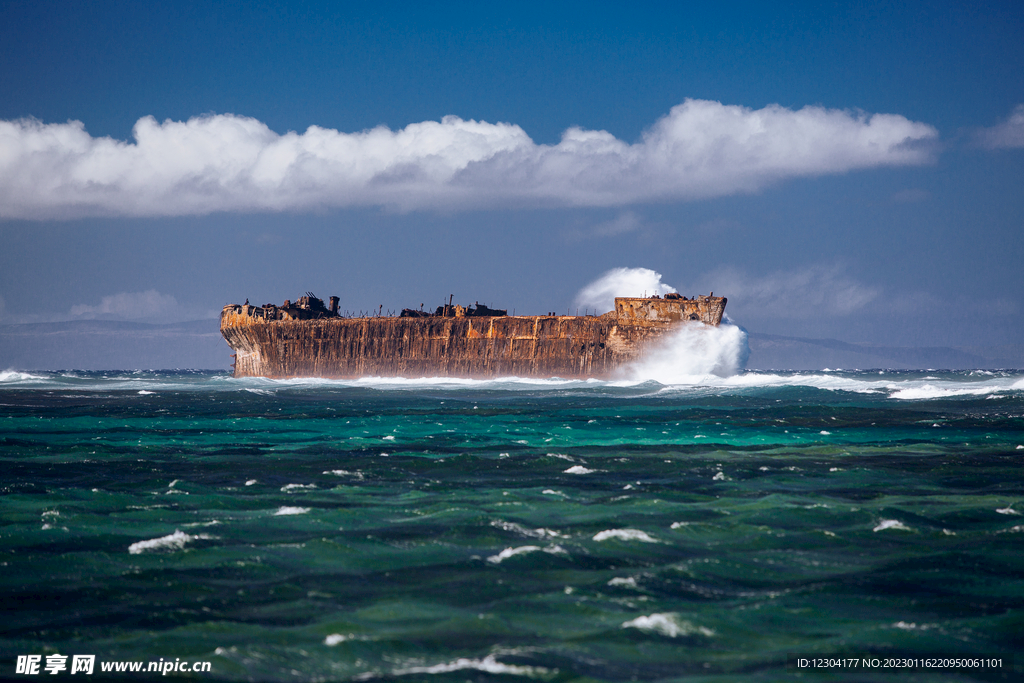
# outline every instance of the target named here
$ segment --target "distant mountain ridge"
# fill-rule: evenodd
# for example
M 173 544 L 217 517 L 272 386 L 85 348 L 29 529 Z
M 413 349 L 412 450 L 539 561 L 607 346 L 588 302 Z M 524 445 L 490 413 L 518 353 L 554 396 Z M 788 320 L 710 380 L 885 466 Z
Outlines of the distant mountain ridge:
M 949 347 L 906 347 L 851 343 L 833 339 L 814 339 L 748 332 L 751 354 L 747 365 L 748 369 L 771 370 L 817 370 L 827 368 L 863 369 L 880 368 L 903 369 L 999 369 L 1024 368 L 1024 345 Z

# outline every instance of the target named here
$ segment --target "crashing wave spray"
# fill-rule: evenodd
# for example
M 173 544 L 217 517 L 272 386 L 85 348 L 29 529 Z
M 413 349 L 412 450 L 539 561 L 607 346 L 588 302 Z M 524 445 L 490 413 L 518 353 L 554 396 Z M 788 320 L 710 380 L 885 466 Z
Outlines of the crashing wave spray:
M 575 297 L 575 305 L 581 308 L 595 308 L 599 314 L 613 309 L 615 297 L 636 297 L 667 294 L 678 290 L 661 282 L 661 274 L 653 270 L 645 268 L 615 268 L 604 273 L 601 277 L 587 285 Z
M 726 320 L 716 328 L 700 324 L 685 324 L 665 338 L 662 343 L 651 349 L 643 360 L 633 364 L 626 369 L 627 376 L 634 380 L 654 380 L 664 384 L 689 384 L 701 382 L 707 376 L 730 377 L 744 370 L 750 352 L 747 332 L 741 327 Z
M 630 380 L 654 380 L 666 384 L 685 384 L 698 382 L 709 375 L 728 377 L 743 371 L 749 355 L 748 335 L 744 329 L 732 323 L 727 316 L 718 328 L 695 324 L 682 325 L 657 346 L 651 349 L 643 360 L 633 364 L 624 371 Z M 678 290 L 662 282 L 660 273 L 646 268 L 614 268 L 583 288 L 576 297 L 576 304 L 582 307 L 595 307 L 599 312 L 613 309 L 615 297 L 663 295 Z

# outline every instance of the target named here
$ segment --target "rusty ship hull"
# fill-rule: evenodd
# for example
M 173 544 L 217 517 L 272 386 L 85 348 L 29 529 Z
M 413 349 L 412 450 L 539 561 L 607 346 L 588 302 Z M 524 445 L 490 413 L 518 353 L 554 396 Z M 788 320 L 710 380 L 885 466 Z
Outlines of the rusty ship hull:
M 509 376 L 537 378 L 615 378 L 624 366 L 641 359 L 680 324 L 719 325 L 727 302 L 724 297 L 702 296 L 691 299 L 617 298 L 615 310 L 600 316 L 536 316 L 472 315 L 461 307 L 445 308 L 442 314 L 417 317 L 347 317 L 302 313 L 286 307 L 231 305 L 224 308 L 221 319 L 221 333 L 235 354 L 234 377 L 357 379 L 361 377 L 454 377 L 482 379 Z

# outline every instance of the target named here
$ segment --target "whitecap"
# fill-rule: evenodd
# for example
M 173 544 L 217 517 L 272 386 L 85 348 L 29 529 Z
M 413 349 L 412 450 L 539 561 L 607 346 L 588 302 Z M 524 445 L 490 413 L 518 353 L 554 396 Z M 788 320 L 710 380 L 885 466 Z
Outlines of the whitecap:
M 370 636 L 351 634 L 339 634 L 331 634 L 325 637 L 324 644 L 328 646 L 334 646 L 347 641 L 367 641 L 376 639 Z
M 621 624 L 621 628 L 634 628 L 645 631 L 654 632 L 670 637 L 685 636 L 698 634 L 708 637 L 716 635 L 713 630 L 703 626 L 696 626 L 688 621 L 680 620 L 677 614 L 671 613 L 657 613 L 639 617 Z
M 1012 508 L 1012 506 L 1007 506 L 1006 508 L 996 509 L 996 513 L 1007 515 L 1018 515 L 1022 513 Z
M 530 537 L 539 538 L 553 537 L 558 538 L 567 538 L 563 534 L 546 528 L 530 529 L 516 523 L 507 522 L 500 520 L 493 520 L 490 525 L 508 531 Z
M 309 489 L 313 489 L 317 488 L 315 484 L 299 484 L 291 483 L 293 484 L 288 484 L 281 488 L 281 492 L 289 492 L 295 490 Z
M 310 511 L 312 508 L 303 507 L 281 506 L 274 514 L 274 516 L 297 515 L 304 514 Z
M 583 466 L 579 465 L 575 465 L 565 470 L 564 469 L 564 473 L 581 474 L 587 474 L 595 472 L 596 470 L 587 468 Z
M 506 559 L 521 554 L 534 552 L 543 550 L 541 547 L 533 545 L 529 545 L 513 548 L 511 547 L 507 548 L 496 555 L 489 556 L 486 561 L 496 564 L 500 563 Z
M 592 539 L 596 541 L 603 541 L 611 539 L 617 539 L 625 541 L 630 541 L 635 540 L 650 543 L 656 543 L 660 542 L 643 531 L 635 529 L 613 529 L 599 532 Z
M 179 550 L 184 548 L 185 544 L 194 540 L 200 537 L 190 535 L 178 530 L 173 533 L 163 537 L 136 542 L 131 544 L 128 549 L 130 554 L 140 554 L 147 551 L 162 550 Z
M 6 370 L 4 371 L 0 371 L 0 383 L 9 383 L 28 381 L 36 381 L 45 380 L 45 377 L 34 375 L 28 373 L 10 370 Z
M 607 585 L 612 586 L 621 586 L 631 588 L 636 588 L 637 586 L 636 580 L 632 577 L 615 577 L 607 582 Z
M 460 658 L 455 661 L 431 666 L 417 666 L 393 670 L 393 675 L 402 675 L 416 673 L 437 674 L 469 669 L 473 669 L 492 674 L 517 675 L 531 677 L 553 673 L 557 673 L 557 669 L 550 670 L 544 667 L 505 664 L 497 661 L 495 655 L 489 655 L 482 659 L 476 659 Z
M 913 530 L 901 522 L 893 519 L 886 520 L 882 520 L 877 526 L 873 528 L 874 532 L 890 529 L 910 531 Z

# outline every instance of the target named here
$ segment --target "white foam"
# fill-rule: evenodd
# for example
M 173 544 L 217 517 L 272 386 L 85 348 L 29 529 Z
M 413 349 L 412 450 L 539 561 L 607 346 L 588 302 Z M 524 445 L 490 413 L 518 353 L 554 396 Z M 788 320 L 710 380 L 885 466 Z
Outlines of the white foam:
M 0 387 L 39 390 L 113 391 L 128 390 L 139 396 L 140 392 L 272 390 L 314 387 L 367 387 L 382 390 L 442 390 L 463 391 L 468 388 L 492 391 L 551 391 L 612 389 L 617 398 L 624 387 L 657 395 L 714 391 L 727 393 L 759 388 L 804 387 L 869 394 L 901 400 L 970 399 L 981 397 L 997 398 L 1013 392 L 1024 392 L 1024 377 L 1019 373 L 978 371 L 945 375 L 902 376 L 898 373 L 842 375 L 837 372 L 739 372 L 745 349 L 745 332 L 733 325 L 725 323 L 716 329 L 694 324 L 681 327 L 677 337 L 659 351 L 652 352 L 645 363 L 627 368 L 623 377 L 614 381 L 519 378 L 514 376 L 482 380 L 437 377 L 429 378 L 391 378 L 369 377 L 356 380 L 235 378 L 224 376 L 189 376 L 144 372 L 77 375 L 65 373 L 46 373 L 34 374 L 10 370 L 0 372 Z M 651 385 L 652 380 L 663 386 Z
M 493 556 L 488 556 L 487 561 L 494 564 L 498 564 L 507 559 L 521 554 L 525 554 L 539 551 L 550 554 L 568 554 L 566 550 L 559 545 L 555 545 L 547 547 L 542 547 L 531 545 L 527 545 L 514 548 L 510 547 Z
M 147 551 L 164 550 L 179 550 L 184 548 L 185 544 L 199 538 L 199 536 L 193 536 L 185 533 L 177 529 L 174 533 L 163 537 L 136 542 L 131 544 L 128 549 L 130 554 L 140 554 Z
M 352 634 L 331 634 L 325 637 L 324 644 L 328 646 L 334 646 L 347 641 L 363 641 L 376 640 L 371 636 Z
M 643 531 L 635 529 L 614 529 L 610 530 L 605 530 L 598 533 L 592 539 L 599 542 L 611 539 L 617 539 L 625 541 L 639 541 L 649 543 L 656 543 L 660 542 Z
M 40 376 L 12 370 L 0 371 L 0 384 L 31 383 L 33 384 L 42 381 L 46 381 L 47 378 Z
M 749 356 L 748 335 L 743 329 L 735 325 L 724 323 L 716 327 L 699 324 L 685 324 L 649 351 L 643 360 L 628 367 L 623 374 L 633 380 L 654 380 L 665 385 L 684 385 L 703 384 L 711 377 L 724 378 L 731 377 L 742 371 Z
M 917 400 L 955 397 L 962 396 L 984 396 L 1010 390 L 1011 388 L 996 386 L 986 383 L 979 383 L 975 386 L 966 386 L 959 384 L 947 383 L 946 385 L 926 383 L 919 386 L 912 386 L 894 391 L 890 396 L 891 398 Z
M 355 477 L 360 480 L 364 479 L 364 475 L 359 471 L 354 472 L 341 469 L 324 471 L 323 470 L 322 474 L 329 474 L 340 477 L 347 476 Z
M 612 586 L 621 586 L 631 588 L 636 588 L 637 586 L 636 580 L 632 577 L 615 577 L 607 582 L 607 585 Z
M 621 628 L 634 628 L 645 631 L 658 633 L 670 637 L 686 636 L 696 634 L 711 637 L 716 634 L 713 630 L 703 626 L 697 626 L 688 621 L 679 619 L 679 615 L 672 613 L 657 613 L 639 617 L 621 624 Z
M 514 665 L 505 664 L 497 661 L 495 655 L 489 655 L 482 659 L 476 659 L 460 658 L 455 661 L 431 666 L 417 666 L 393 670 L 393 675 L 402 675 L 414 673 L 436 674 L 445 673 L 468 669 L 473 669 L 493 674 L 515 675 L 531 677 L 542 676 L 558 672 L 557 668 L 552 670 L 543 667 Z
M 564 473 L 579 474 L 587 474 L 595 472 L 597 470 L 590 469 L 580 465 L 574 465 L 564 470 Z
M 274 514 L 274 516 L 297 515 L 308 513 L 312 508 L 301 507 L 281 506 Z
M 317 488 L 315 484 L 302 484 L 290 483 L 281 488 L 281 492 L 290 492 L 296 490 L 313 489 Z
M 517 523 L 506 522 L 501 520 L 496 520 L 491 522 L 491 526 L 499 528 L 529 537 L 538 538 L 566 538 L 566 536 L 556 531 L 545 528 L 529 529 Z
M 893 519 L 883 520 L 872 530 L 875 532 L 891 529 L 909 531 L 913 530 L 901 522 Z
M 1007 506 L 1006 508 L 996 509 L 996 513 L 1007 515 L 1018 515 L 1022 513 L 1012 508 L 1012 506 Z

